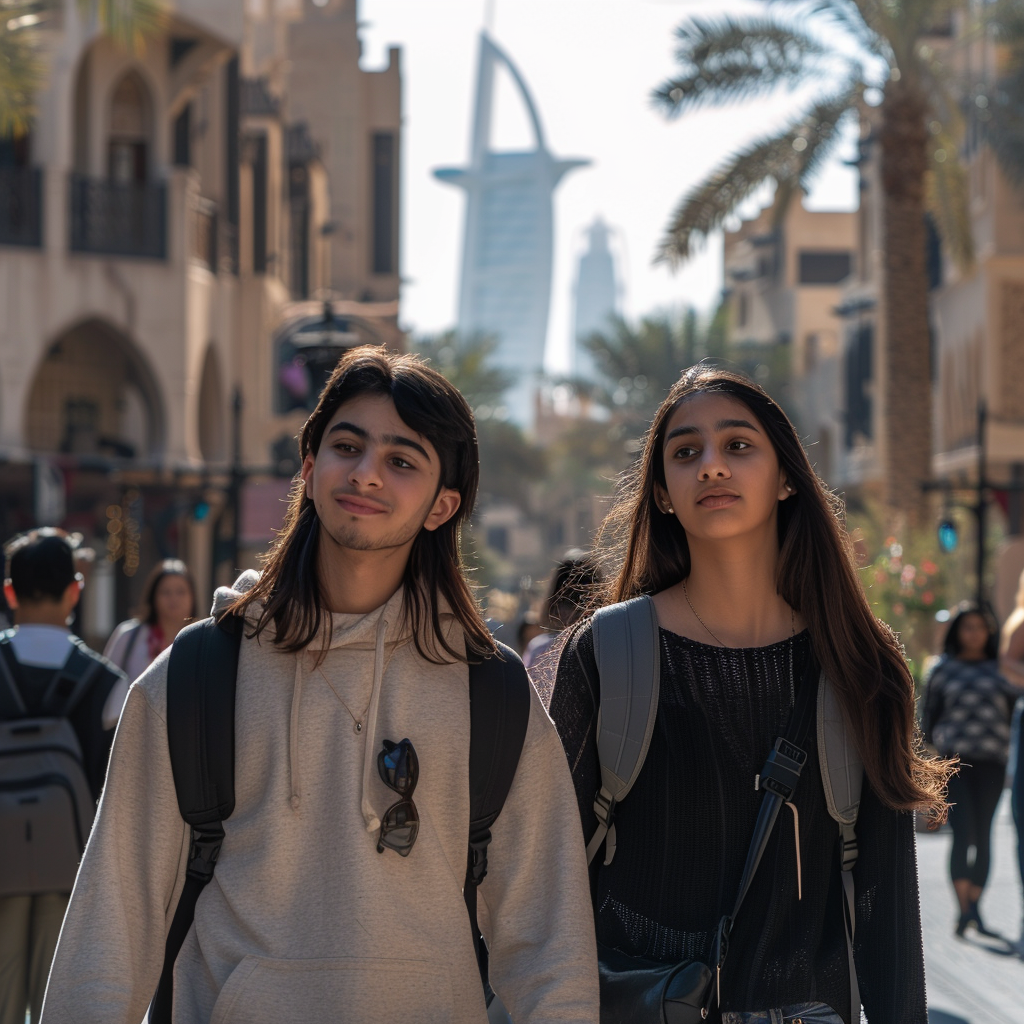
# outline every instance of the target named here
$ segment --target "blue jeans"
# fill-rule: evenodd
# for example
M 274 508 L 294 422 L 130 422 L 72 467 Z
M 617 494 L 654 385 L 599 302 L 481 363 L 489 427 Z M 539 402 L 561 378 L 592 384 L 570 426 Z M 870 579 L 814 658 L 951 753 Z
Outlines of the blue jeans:
M 843 1024 L 841 1016 L 828 1005 L 818 1002 L 798 1004 L 778 1009 L 750 1012 L 726 1011 L 722 1013 L 722 1024 Z

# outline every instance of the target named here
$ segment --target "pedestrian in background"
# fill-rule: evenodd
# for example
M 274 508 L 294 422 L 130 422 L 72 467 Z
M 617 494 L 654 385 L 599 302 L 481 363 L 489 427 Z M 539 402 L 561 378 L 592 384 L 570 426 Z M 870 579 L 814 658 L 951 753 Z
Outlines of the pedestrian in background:
M 124 703 L 128 685 L 140 676 L 163 650 L 171 644 L 182 627 L 197 616 L 197 598 L 194 580 L 184 562 L 178 559 L 167 559 L 158 563 L 151 571 L 146 580 L 138 616 L 120 623 L 111 635 L 102 653 L 125 673 L 126 681 L 119 695 L 121 707 Z
M 550 700 L 563 631 L 578 622 L 595 596 L 595 591 L 601 580 L 599 567 L 591 554 L 578 548 L 568 549 L 557 564 L 551 578 L 543 608 L 538 620 L 541 631 L 526 647 L 523 658 L 524 663 L 546 705 Z
M 1018 700 L 1011 725 L 1011 750 L 1013 761 L 1011 765 L 1012 783 L 1012 810 L 1018 838 L 1018 865 L 1022 889 L 1022 900 L 1024 900 L 1024 698 Z M 1002 628 L 999 651 L 1001 669 L 1004 675 L 1017 686 L 1024 687 L 1024 572 L 1020 578 L 1015 607 Z M 1018 955 L 1024 956 L 1024 916 L 1022 922 L 1020 935 L 1014 947 Z
M 696 959 L 716 974 L 716 933 L 726 928 L 729 956 L 711 988 L 726 1024 L 802 1020 L 810 1024 L 857 1024 L 862 1004 L 871 1022 L 926 1024 L 927 1012 L 912 809 L 928 806 L 941 813 L 948 765 L 921 757 L 915 745 L 914 684 L 895 635 L 872 614 L 861 588 L 842 523 L 842 504 L 819 481 L 785 412 L 757 385 L 729 371 L 701 365 L 685 372 L 662 404 L 594 547 L 617 567 L 599 605 L 651 597 L 661 684 L 645 762 L 626 799 L 609 809 L 594 797 L 604 786 L 597 737 L 602 691 L 591 618 L 572 631 L 562 651 L 550 710 L 572 766 L 583 830 L 592 854 L 591 879 L 599 947 L 612 952 L 605 1003 L 638 986 L 617 979 L 641 974 L 649 961 L 669 965 Z M 759 772 L 799 703 L 804 705 L 823 672 L 835 686 L 865 771 L 856 827 L 859 851 L 853 870 L 857 979 L 850 978 L 838 825 L 829 813 L 815 734 L 803 714 L 807 762 L 788 806 L 799 813 L 780 815 L 734 924 L 732 914 L 763 798 Z M 603 858 L 593 843 L 615 815 Z
M 16 538 L 7 545 L 7 577 L 4 588 L 9 606 L 16 611 L 17 626 L 0 637 L 0 785 L 4 798 L 0 805 L 0 1024 L 25 1024 L 28 1007 L 33 1024 L 38 1024 L 47 978 L 79 862 L 103 783 L 120 705 L 111 697 L 123 677 L 119 670 L 87 647 L 66 625 L 80 597 L 84 579 L 76 570 L 77 537 L 48 527 Z
M 954 835 L 950 857 L 950 874 L 960 910 L 955 934 L 962 937 L 971 926 L 984 936 L 994 934 L 984 926 L 979 910 L 979 902 L 990 871 L 992 822 L 1005 780 L 1010 738 L 1010 721 L 1014 703 L 1024 688 L 1014 686 L 1000 671 L 998 660 L 998 628 L 989 614 L 977 606 L 969 606 L 958 613 L 949 625 L 944 644 L 944 657 L 928 678 L 923 706 L 922 731 L 943 757 L 959 757 L 959 771 L 949 782 L 950 821 Z

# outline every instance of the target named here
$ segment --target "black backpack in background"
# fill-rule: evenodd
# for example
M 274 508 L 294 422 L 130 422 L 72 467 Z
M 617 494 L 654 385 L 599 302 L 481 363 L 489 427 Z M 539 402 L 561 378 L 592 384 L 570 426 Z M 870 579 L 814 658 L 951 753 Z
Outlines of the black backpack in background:
M 101 674 L 104 664 L 74 643 L 65 665 L 55 670 L 21 666 L 12 649 L 10 633 L 0 636 L 0 897 L 58 892 L 70 894 L 97 808 L 84 767 L 81 746 L 69 718 Z M 37 698 L 24 678 L 27 672 L 44 680 Z
M 192 830 L 186 879 L 166 942 L 163 970 L 149 1015 L 150 1024 L 171 1024 L 174 963 L 193 921 L 198 896 L 212 878 L 224 838 L 223 823 L 234 810 L 234 719 L 237 666 L 244 624 L 241 618 L 227 615 L 219 620 L 208 618 L 185 627 L 173 642 L 167 678 L 167 726 L 171 764 L 180 814 Z M 491 1020 L 507 1019 L 487 983 L 487 954 L 476 919 L 477 888 L 486 874 L 490 830 L 500 813 L 515 776 L 529 720 L 531 684 L 519 656 L 499 642 L 500 655 L 469 666 L 471 725 L 470 758 L 470 826 L 464 894 Z

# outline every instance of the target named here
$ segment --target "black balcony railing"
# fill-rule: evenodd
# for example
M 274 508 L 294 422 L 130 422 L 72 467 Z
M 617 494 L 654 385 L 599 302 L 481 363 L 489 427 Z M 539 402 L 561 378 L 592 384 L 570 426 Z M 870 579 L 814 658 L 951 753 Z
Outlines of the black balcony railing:
M 0 244 L 36 247 L 41 246 L 42 176 L 39 168 L 0 168 Z
M 74 174 L 70 180 L 71 222 L 70 248 L 75 252 L 144 257 L 162 259 L 166 257 L 166 187 L 163 182 L 123 183 Z

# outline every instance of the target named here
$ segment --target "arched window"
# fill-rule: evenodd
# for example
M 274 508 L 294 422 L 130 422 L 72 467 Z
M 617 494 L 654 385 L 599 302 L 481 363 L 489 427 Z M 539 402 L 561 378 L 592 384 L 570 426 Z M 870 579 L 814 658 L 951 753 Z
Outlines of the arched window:
M 108 175 L 114 181 L 121 183 L 144 182 L 148 176 L 150 130 L 151 126 L 151 104 L 148 90 L 140 75 L 133 70 L 123 76 L 112 94 L 110 110 L 108 150 Z

